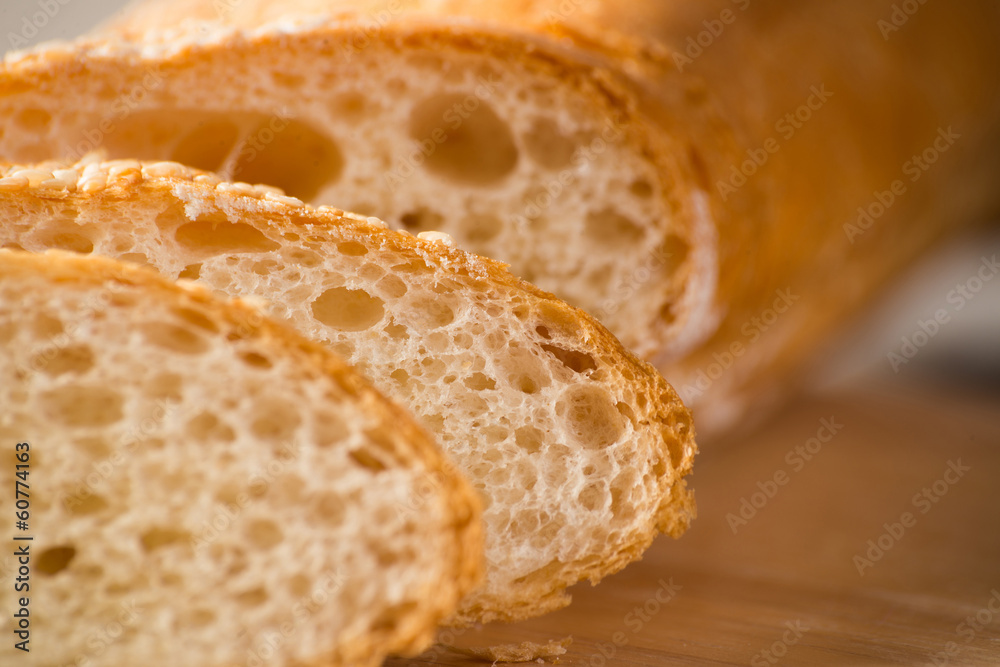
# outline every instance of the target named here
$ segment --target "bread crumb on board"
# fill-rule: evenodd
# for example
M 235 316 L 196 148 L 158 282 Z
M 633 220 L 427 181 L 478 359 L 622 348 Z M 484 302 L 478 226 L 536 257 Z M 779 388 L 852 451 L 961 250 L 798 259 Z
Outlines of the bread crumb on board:
M 499 662 L 518 663 L 536 662 L 541 663 L 549 662 L 558 663 L 559 657 L 565 654 L 572 643 L 572 636 L 559 640 L 555 640 L 542 644 L 526 641 L 519 644 L 505 644 L 487 647 L 477 647 L 465 648 L 448 645 L 443 645 L 448 649 L 457 653 L 487 661 L 491 661 L 495 664 Z

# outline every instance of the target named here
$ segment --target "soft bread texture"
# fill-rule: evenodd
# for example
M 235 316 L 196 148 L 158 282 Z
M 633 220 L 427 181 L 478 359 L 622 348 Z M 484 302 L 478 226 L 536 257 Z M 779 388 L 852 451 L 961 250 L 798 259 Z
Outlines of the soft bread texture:
M 327 208 L 313 209 L 270 189 L 222 182 L 216 177 L 171 163 L 114 162 L 9 168 L 0 173 L 0 243 L 34 252 L 55 247 L 150 264 L 167 277 L 195 279 L 212 289 L 234 296 L 258 295 L 269 300 L 269 312 L 315 340 L 327 344 L 374 381 L 380 390 L 411 410 L 434 435 L 483 497 L 487 564 L 485 585 L 466 598 L 452 623 L 519 619 L 568 604 L 565 587 L 586 578 L 593 582 L 637 559 L 659 530 L 678 537 L 694 515 L 694 497 L 682 478 L 691 471 L 696 448 L 690 415 L 673 390 L 652 367 L 629 354 L 611 334 L 584 313 L 511 276 L 501 264 L 454 249 L 448 237 L 428 233 L 422 239 L 386 229 L 384 223 Z
M 137 3 L 95 41 L 14 59 L 0 78 L 0 116 L 10 122 L 0 153 L 17 160 L 75 153 L 101 143 L 116 156 L 180 160 L 284 187 L 307 199 L 378 215 L 397 227 L 444 230 L 469 249 L 512 263 L 513 271 L 594 314 L 641 356 L 654 361 L 698 410 L 700 430 L 721 427 L 772 391 L 791 385 L 780 381 L 879 286 L 946 232 L 996 210 L 1000 152 L 999 5 L 992 0 L 923 3 L 912 17 L 894 0 L 707 0 L 703 1 L 431 0 L 243 0 L 237 3 L 155 0 Z M 278 115 L 295 122 L 263 147 Z M 883 203 L 897 180 L 907 192 Z M 182 25 L 190 17 L 213 23 Z M 98 129 L 106 116 L 114 129 Z
M 29 531 L 30 563 L 29 589 L 16 594 L 11 584 L 0 591 L 6 636 L 13 636 L 18 596 L 29 595 L 31 637 L 26 655 L 6 641 L 0 651 L 3 664 L 200 665 L 378 665 L 388 652 L 417 652 L 428 645 L 435 627 L 480 578 L 482 549 L 478 502 L 473 492 L 411 418 L 383 398 L 331 352 L 267 320 L 254 309 L 217 300 L 202 288 L 181 288 L 148 271 L 106 259 L 53 251 L 40 255 L 0 249 L 0 434 L 6 443 L 28 442 Z M 5 484 L 2 511 L 13 516 L 14 486 Z

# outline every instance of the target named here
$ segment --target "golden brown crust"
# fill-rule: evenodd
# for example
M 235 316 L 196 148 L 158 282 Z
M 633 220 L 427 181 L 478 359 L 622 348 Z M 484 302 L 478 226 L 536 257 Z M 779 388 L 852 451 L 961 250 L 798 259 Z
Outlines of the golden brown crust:
M 360 217 L 327 207 L 314 208 L 277 194 L 273 188 L 227 183 L 205 173 L 173 163 L 116 161 L 69 164 L 55 162 L 30 166 L 11 165 L 0 169 L 0 203 L 55 199 L 79 210 L 89 203 L 109 212 L 124 201 L 158 205 L 178 187 L 185 188 L 186 198 L 217 198 L 245 212 L 246 219 L 280 228 L 309 226 L 339 239 L 418 256 L 441 271 L 480 278 L 489 285 L 521 293 L 545 311 L 547 321 L 595 355 L 611 358 L 640 394 L 649 398 L 649 403 L 638 415 L 654 434 L 655 452 L 636 451 L 636 456 L 650 456 L 662 462 L 656 468 L 659 506 L 648 526 L 606 553 L 594 554 L 584 560 L 536 572 L 526 578 L 520 590 L 503 597 L 482 597 L 474 591 L 465 598 L 460 612 L 447 620 L 452 625 L 464 625 L 495 620 L 514 621 L 538 615 L 568 605 L 565 588 L 587 578 L 593 583 L 637 560 L 660 531 L 678 538 L 695 516 L 694 496 L 682 478 L 691 473 L 697 450 L 691 416 L 674 390 L 654 368 L 628 351 L 615 337 L 586 313 L 511 275 L 501 263 L 464 252 L 441 240 L 431 240 L 389 230 L 377 219 Z M 458 564 L 456 573 L 465 584 L 476 575 L 467 562 Z
M 592 67 L 593 78 L 613 82 L 621 104 L 649 132 L 646 150 L 669 166 L 663 174 L 678 179 L 674 207 L 692 190 L 704 190 L 716 239 L 694 241 L 717 245 L 717 285 L 699 295 L 722 318 L 691 318 L 685 343 L 651 356 L 666 374 L 684 379 L 685 398 L 694 400 L 706 427 L 765 390 L 752 388 L 765 378 L 781 378 L 895 272 L 944 234 L 995 211 L 1000 154 L 1000 86 L 992 65 L 1000 60 L 1000 6 L 989 0 L 920 4 L 917 13 L 903 12 L 891 1 L 708 0 L 697 2 L 572 2 L 527 0 L 499 3 L 418 0 L 397 5 L 388 15 L 379 0 L 248 0 L 221 14 L 196 1 L 151 0 L 140 4 L 108 27 L 107 32 L 135 36 L 187 16 L 253 30 L 292 13 L 308 16 L 332 15 L 361 26 L 379 25 L 378 32 L 449 29 L 455 42 L 486 37 L 524 42 L 547 55 L 558 51 Z M 764 334 L 752 321 L 767 312 L 780 290 L 792 290 L 797 304 Z M 951 128 L 959 135 L 929 170 L 911 162 Z M 896 181 L 905 189 L 881 215 L 865 218 L 858 208 L 874 210 Z M 743 179 L 734 172 L 766 146 L 778 146 L 763 165 L 748 165 Z M 666 294 L 679 300 L 691 275 L 682 271 Z M 812 102 L 807 123 L 779 122 Z M 742 351 L 727 370 L 717 359 L 732 354 L 733 345 Z M 664 327 L 653 339 L 660 345 L 678 330 Z M 821 103 L 813 88 L 833 94 Z
M 355 371 L 327 349 L 268 319 L 250 304 L 237 300 L 231 302 L 221 301 L 204 288 L 192 283 L 175 284 L 147 269 L 96 256 L 85 257 L 60 251 L 49 251 L 40 255 L 0 248 L 0 279 L 43 273 L 54 281 L 99 286 L 111 282 L 140 288 L 151 300 L 196 305 L 219 321 L 228 323 L 241 337 L 257 340 L 262 347 L 273 349 L 276 355 L 290 360 L 314 376 L 327 376 L 376 423 L 391 424 L 410 449 L 411 462 L 420 466 L 434 481 L 439 493 L 449 501 L 444 506 L 451 514 L 449 527 L 454 537 L 454 550 L 441 555 L 453 561 L 447 578 L 436 585 L 437 599 L 428 599 L 420 609 L 409 611 L 404 623 L 386 624 L 331 651 L 330 658 L 317 663 L 346 664 L 344 656 L 381 656 L 387 653 L 417 654 L 429 645 L 435 629 L 456 607 L 463 596 L 475 587 L 483 577 L 481 505 L 474 491 L 425 432 L 408 413 L 386 399 Z

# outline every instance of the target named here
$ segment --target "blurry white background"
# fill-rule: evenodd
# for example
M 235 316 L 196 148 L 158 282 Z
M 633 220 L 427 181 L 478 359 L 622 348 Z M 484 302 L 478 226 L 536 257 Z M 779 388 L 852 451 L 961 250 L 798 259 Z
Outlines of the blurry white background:
M 818 360 L 815 376 L 821 387 L 834 388 L 876 377 L 891 378 L 906 382 L 944 381 L 954 386 L 1000 393 L 1000 274 L 983 284 L 974 297 L 949 300 L 949 293 L 962 283 L 977 288 L 975 278 L 985 259 L 1000 258 L 1000 225 L 994 224 L 947 242 L 899 278 L 849 331 Z M 4 51 L 27 48 L 47 40 L 69 39 L 88 31 L 128 4 L 130 0 L 1 0 L 0 23 Z M 911 360 L 893 369 L 888 354 L 901 351 L 903 337 L 910 339 L 940 309 L 946 309 L 949 318 Z M 916 340 L 923 343 L 924 337 L 917 333 Z M 958 301 L 965 303 L 957 310 Z

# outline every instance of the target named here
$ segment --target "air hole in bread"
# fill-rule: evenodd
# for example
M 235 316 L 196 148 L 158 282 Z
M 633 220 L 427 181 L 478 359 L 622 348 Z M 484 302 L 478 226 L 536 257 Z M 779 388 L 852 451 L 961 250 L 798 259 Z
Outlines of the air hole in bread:
M 186 431 L 189 437 L 198 442 L 206 442 L 214 440 L 229 442 L 235 440 L 235 433 L 228 425 L 220 421 L 217 416 L 209 412 L 202 412 L 189 420 L 186 426 Z
M 100 495 L 93 494 L 91 495 L 75 496 L 68 500 L 64 505 L 71 514 L 82 516 L 94 514 L 101 512 L 108 508 L 108 502 Z
M 28 108 L 20 112 L 17 117 L 17 122 L 22 128 L 31 132 L 43 132 L 47 129 L 51 121 L 51 114 L 42 109 Z
M 323 261 L 319 254 L 307 248 L 292 246 L 281 249 L 281 256 L 290 264 L 310 268 L 320 265 Z
M 239 137 L 239 128 L 233 123 L 225 119 L 206 118 L 198 120 L 194 129 L 190 130 L 176 145 L 170 157 L 174 161 L 208 171 L 217 171 L 221 169 Z
M 32 367 L 37 369 L 46 374 L 54 377 L 68 373 L 83 374 L 92 368 L 94 364 L 94 356 L 90 347 L 83 345 L 70 345 L 65 347 L 45 351 L 36 355 L 32 362 Z
M 354 290 L 343 287 L 336 287 L 327 290 L 314 300 L 311 305 L 313 316 L 321 323 L 342 331 L 360 331 L 368 329 L 380 322 L 384 315 L 384 301 L 361 290 Z
M 50 248 L 59 249 L 82 254 L 88 254 L 93 252 L 94 244 L 90 235 L 96 234 L 93 229 L 82 226 L 71 220 L 61 219 L 50 223 L 36 234 L 34 242 L 43 245 L 46 249 Z
M 603 509 L 606 496 L 606 492 L 602 482 L 595 483 L 591 482 L 580 493 L 577 498 L 579 503 L 588 511 L 595 511 Z
M 266 184 L 281 188 L 289 195 L 307 201 L 313 200 L 324 186 L 339 180 L 344 166 L 344 160 L 339 146 L 329 138 L 301 121 L 270 118 L 259 125 L 241 148 L 231 176 L 235 180 Z
M 496 387 L 496 381 L 484 374 L 479 372 L 476 372 L 467 377 L 464 381 L 465 386 L 474 391 L 479 391 L 494 390 Z
M 268 358 L 256 352 L 246 352 L 240 355 L 240 359 L 249 366 L 262 369 L 268 369 L 272 367 L 272 364 Z
M 530 454 L 536 453 L 540 451 L 545 441 L 545 434 L 534 426 L 529 425 L 516 429 L 515 434 L 515 442 L 520 448 Z
M 208 317 L 205 312 L 191 308 L 175 308 L 171 311 L 185 322 L 198 328 L 211 333 L 219 333 L 219 328 L 215 321 Z
M 42 551 L 37 558 L 36 565 L 37 571 L 44 576 L 51 576 L 57 574 L 67 568 L 74 558 L 76 554 L 76 549 L 72 546 L 57 546 Z
M 409 335 L 407 327 L 393 322 L 386 326 L 384 330 L 391 338 L 398 340 L 405 340 L 409 338 Z
M 373 107 L 378 106 L 369 100 L 366 96 L 358 92 L 349 92 L 341 95 L 334 100 L 331 105 L 331 109 L 336 116 L 351 121 L 357 120 L 376 111 Z
M 637 197 L 644 199 L 648 199 L 652 197 L 654 190 L 650 182 L 644 179 L 639 179 L 632 182 L 630 186 L 630 192 Z
M 146 385 L 145 389 L 151 398 L 156 399 L 171 399 L 175 400 L 180 398 L 183 384 L 182 380 L 178 374 L 167 372 L 162 372 L 152 376 L 150 380 Z
M 409 375 L 406 370 L 402 369 L 396 369 L 390 373 L 390 377 L 402 386 L 405 386 L 409 379 Z
M 581 446 L 593 449 L 604 448 L 616 442 L 624 432 L 623 418 L 606 392 L 597 386 L 575 386 L 566 391 L 561 402 L 564 412 L 564 417 L 567 428 Z
M 513 171 L 518 161 L 519 154 L 509 127 L 488 104 L 475 95 L 448 94 L 431 97 L 417 104 L 411 111 L 409 133 L 415 144 L 414 148 L 421 151 L 426 157 L 424 164 L 428 170 L 442 177 L 461 183 L 480 186 L 495 184 Z
M 525 145 L 530 156 L 536 163 L 550 170 L 557 170 L 569 166 L 578 145 L 575 139 L 562 133 L 554 120 L 542 117 L 536 120 L 529 131 L 525 135 Z
M 51 316 L 45 313 L 40 313 L 31 321 L 31 330 L 33 335 L 37 338 L 51 338 L 56 336 L 64 331 L 64 327 L 62 321 L 56 317 Z
M 602 245 L 619 248 L 634 248 L 640 244 L 644 236 L 643 229 L 632 219 L 611 208 L 606 208 L 596 212 L 588 213 L 585 223 L 586 231 L 591 238 Z
M 359 465 L 375 472 L 381 472 L 385 470 L 386 466 L 372 455 L 364 450 L 357 449 L 351 451 L 349 454 L 350 458 L 356 462 Z
M 260 399 L 255 410 L 256 416 L 251 425 L 251 429 L 254 435 L 261 439 L 276 443 L 286 443 L 290 442 L 301 422 L 301 417 L 298 409 L 295 405 L 283 401 Z
M 130 252 L 119 255 L 116 259 L 120 261 L 142 266 L 149 265 L 149 260 L 146 254 L 139 252 Z
M 142 324 L 139 328 L 148 342 L 153 345 L 175 352 L 183 354 L 196 355 L 203 354 L 208 350 L 209 344 L 203 337 L 188 328 L 169 323 L 163 322 Z
M 444 217 L 435 211 L 425 208 L 421 208 L 403 214 L 400 219 L 402 226 L 406 229 L 413 232 L 430 231 L 435 231 L 441 228 Z
M 443 327 L 452 323 L 455 318 L 454 310 L 447 304 L 438 299 L 423 298 L 415 299 L 413 304 L 414 310 L 411 316 L 413 321 L 422 329 L 434 329 Z
M 103 386 L 75 385 L 67 385 L 50 390 L 43 395 L 42 402 L 45 417 L 53 422 L 73 427 L 99 427 L 108 426 L 122 420 L 124 399 L 118 392 Z
M 466 217 L 461 229 L 465 239 L 473 250 L 483 249 L 483 244 L 493 241 L 502 231 L 503 224 L 498 216 L 490 214 L 471 214 Z M 484 252 L 481 254 L 490 254 Z
M 665 258 L 669 259 L 673 266 L 677 266 L 685 261 L 690 251 L 690 244 L 679 237 L 672 234 L 666 237 L 660 249 L 660 254 Z
M 547 344 L 542 344 L 542 349 L 549 353 L 561 362 L 564 366 L 577 373 L 595 370 L 597 366 L 596 362 L 592 356 L 586 353 L 565 349 L 555 345 Z
M 393 275 L 387 275 L 380 279 L 377 285 L 378 289 L 387 297 L 393 299 L 397 299 L 402 297 L 407 293 L 408 289 L 405 282 Z
M 270 598 L 264 588 L 259 587 L 237 594 L 235 597 L 236 603 L 242 608 L 248 608 L 258 606 L 265 602 Z
M 197 220 L 183 224 L 175 231 L 175 238 L 180 245 L 189 250 L 199 254 L 208 256 L 224 254 L 266 252 L 276 250 L 281 246 L 269 239 L 261 232 L 249 224 L 229 222 L 225 215 L 220 212 L 199 217 Z
M 164 547 L 172 545 L 189 543 L 191 538 L 191 534 L 185 531 L 167 527 L 154 527 L 142 533 L 140 537 L 140 542 L 144 550 L 148 552 Z
M 349 256 L 361 256 L 365 255 L 369 252 L 366 247 L 360 243 L 352 241 L 337 243 L 337 248 L 340 253 Z
M 250 542 L 257 547 L 263 549 L 269 549 L 279 544 L 284 540 L 284 536 L 283 532 L 279 526 L 271 520 L 263 519 L 256 519 L 249 522 L 246 529 L 246 535 Z
M 180 273 L 178 279 L 196 280 L 200 278 L 200 273 L 202 265 L 201 263 L 194 263 L 186 266 Z

